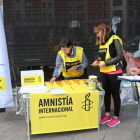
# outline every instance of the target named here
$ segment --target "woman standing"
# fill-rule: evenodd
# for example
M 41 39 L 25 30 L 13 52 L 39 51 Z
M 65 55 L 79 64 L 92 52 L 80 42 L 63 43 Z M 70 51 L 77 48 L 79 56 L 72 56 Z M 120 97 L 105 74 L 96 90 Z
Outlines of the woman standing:
M 99 55 L 98 60 L 95 60 L 91 65 L 96 67 L 97 65 L 100 67 L 100 71 L 103 88 L 105 91 L 105 95 L 104 99 L 105 105 L 105 114 L 103 118 L 101 119 L 100 124 L 103 124 L 107 122 L 107 126 L 112 127 L 120 123 L 119 117 L 120 109 L 120 91 L 119 93 L 120 85 L 121 80 L 117 80 L 117 77 L 122 75 L 122 64 L 123 54 L 122 49 L 123 43 L 121 39 L 113 33 L 113 32 L 110 26 L 109 26 L 104 23 L 100 22 L 101 23 L 96 24 L 94 28 L 94 33 L 96 33 L 97 34 L 96 39 L 96 45 L 100 45 L 99 48 Z M 114 100 L 114 115 L 112 118 L 110 115 L 111 96 L 111 93 Z

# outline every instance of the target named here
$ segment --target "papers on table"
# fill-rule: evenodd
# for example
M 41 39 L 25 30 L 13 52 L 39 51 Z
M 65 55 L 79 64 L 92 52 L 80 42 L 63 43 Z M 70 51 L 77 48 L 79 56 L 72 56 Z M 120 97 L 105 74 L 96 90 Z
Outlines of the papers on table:
M 37 93 L 46 92 L 50 90 L 50 89 L 45 86 L 37 86 L 31 87 L 27 86 L 29 87 L 21 87 L 20 89 L 20 93 Z
M 53 95 L 66 94 L 66 92 L 62 89 L 56 88 L 58 89 L 51 89 L 50 91 L 52 95 Z
M 118 79 L 124 80 L 132 82 L 140 82 L 140 76 L 118 76 Z
M 45 92 L 50 91 L 52 95 L 64 94 L 68 94 L 62 89 L 57 88 L 55 89 L 50 89 L 45 86 L 37 86 L 33 87 L 21 87 L 19 93 L 41 93 Z

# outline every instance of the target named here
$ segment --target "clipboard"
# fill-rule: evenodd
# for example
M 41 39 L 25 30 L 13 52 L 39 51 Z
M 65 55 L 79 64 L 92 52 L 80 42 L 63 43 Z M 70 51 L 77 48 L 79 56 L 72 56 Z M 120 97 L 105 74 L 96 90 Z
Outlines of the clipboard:
M 140 76 L 118 76 L 118 78 L 116 79 L 121 80 L 133 82 L 140 82 Z
M 73 66 L 66 71 L 69 71 L 74 70 L 81 66 L 81 64 L 78 65 L 74 66 Z
M 100 64 L 97 64 L 93 66 L 98 66 Z M 91 65 L 92 67 L 92 64 L 88 64 Z

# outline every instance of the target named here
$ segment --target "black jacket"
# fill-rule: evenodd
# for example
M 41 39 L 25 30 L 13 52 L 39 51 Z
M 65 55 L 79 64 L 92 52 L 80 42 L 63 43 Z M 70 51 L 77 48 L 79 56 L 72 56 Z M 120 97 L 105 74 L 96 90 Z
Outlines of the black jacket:
M 119 40 L 118 39 L 114 39 L 114 41 L 110 44 L 109 48 L 109 52 L 111 56 L 112 59 L 108 60 L 105 61 L 106 66 L 112 65 L 115 64 L 116 65 L 116 69 L 118 69 L 122 68 L 122 64 L 121 66 L 120 62 L 123 58 L 123 55 L 122 46 Z M 114 35 L 113 30 L 108 36 L 110 37 L 106 38 L 106 42 L 109 40 L 112 35 Z

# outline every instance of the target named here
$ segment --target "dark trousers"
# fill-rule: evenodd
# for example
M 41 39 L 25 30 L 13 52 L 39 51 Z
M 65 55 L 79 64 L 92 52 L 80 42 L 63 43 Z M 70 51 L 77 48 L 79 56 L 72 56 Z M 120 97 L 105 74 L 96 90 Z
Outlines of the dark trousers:
M 103 88 L 105 91 L 104 101 L 105 103 L 105 110 L 106 112 L 110 112 L 111 98 L 111 93 L 114 101 L 114 116 L 119 116 L 120 108 L 120 84 L 121 80 L 117 80 L 118 75 L 119 76 L 122 76 L 122 73 L 116 74 L 110 74 L 100 73 L 101 75 L 101 77 Z

